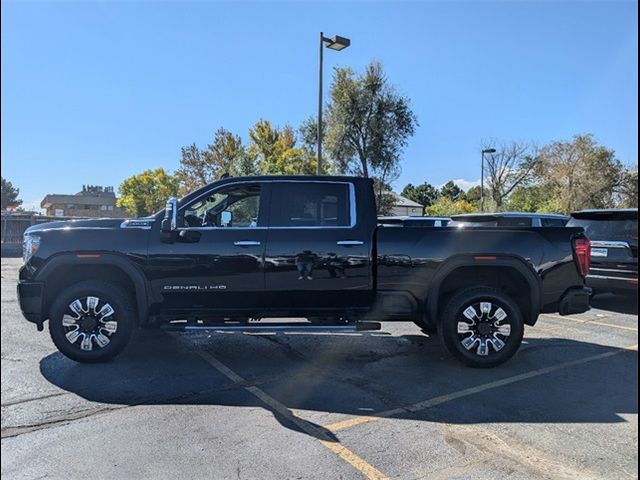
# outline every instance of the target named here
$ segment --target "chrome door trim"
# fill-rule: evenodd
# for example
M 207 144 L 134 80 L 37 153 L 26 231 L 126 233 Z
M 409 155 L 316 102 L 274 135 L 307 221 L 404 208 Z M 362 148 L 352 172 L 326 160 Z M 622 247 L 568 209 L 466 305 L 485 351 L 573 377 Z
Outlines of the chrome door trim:
M 260 246 L 262 242 L 258 241 L 242 240 L 240 241 L 234 241 L 234 245 L 237 246 Z
M 342 241 L 337 241 L 336 244 L 342 246 L 357 246 L 364 245 L 364 241 L 358 240 L 340 240 Z

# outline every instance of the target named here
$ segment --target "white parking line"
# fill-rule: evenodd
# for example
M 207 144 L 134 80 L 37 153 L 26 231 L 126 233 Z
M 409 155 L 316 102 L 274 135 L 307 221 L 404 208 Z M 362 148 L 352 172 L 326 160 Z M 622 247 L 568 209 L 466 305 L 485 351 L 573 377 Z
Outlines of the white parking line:
M 637 344 L 618 350 L 599 354 L 587 357 L 582 359 L 570 361 L 524 373 L 503 379 L 468 388 L 455 392 L 419 402 L 414 404 L 377 413 L 375 416 L 359 416 L 324 426 L 333 433 L 334 432 L 358 425 L 371 422 L 396 415 L 409 412 L 415 412 L 489 390 L 497 388 L 578 365 L 614 356 L 624 352 L 639 350 Z
M 638 332 L 638 328 L 631 327 L 620 325 L 613 324 L 606 322 L 600 322 L 595 320 L 579 318 L 573 318 L 570 316 L 563 316 L 552 314 L 544 314 L 540 316 L 547 318 L 551 318 L 555 319 L 572 321 L 577 323 L 588 324 L 592 324 L 631 331 Z
M 287 407 L 256 386 L 242 386 L 245 390 L 253 395 L 279 414 L 299 427 L 302 431 L 315 438 L 326 448 L 350 464 L 366 478 L 372 480 L 387 480 L 388 477 L 337 441 L 321 428 L 296 415 Z M 191 352 L 195 351 L 200 357 L 233 382 L 240 384 L 246 384 L 246 380 L 207 352 L 199 348 L 194 349 L 194 345 L 177 333 L 173 332 L 166 332 L 188 348 Z

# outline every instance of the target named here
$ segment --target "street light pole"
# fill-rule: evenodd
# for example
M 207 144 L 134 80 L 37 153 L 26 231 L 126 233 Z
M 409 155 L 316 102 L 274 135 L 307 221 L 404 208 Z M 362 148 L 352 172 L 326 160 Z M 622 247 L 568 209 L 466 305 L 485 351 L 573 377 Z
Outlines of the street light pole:
M 342 50 L 350 45 L 350 39 L 344 37 L 336 36 L 330 38 L 324 37 L 323 32 L 320 32 L 319 57 L 319 80 L 318 103 L 317 142 L 318 140 L 317 151 L 317 175 L 321 175 L 322 169 L 321 165 L 322 163 L 322 119 L 323 97 L 323 48 L 326 43 L 326 47 L 338 51 Z
M 323 90 L 323 55 L 324 39 L 323 32 L 320 32 L 319 57 L 319 81 L 318 110 L 317 133 L 318 144 L 317 145 L 317 175 L 321 176 L 322 146 L 322 124 Z
M 492 148 L 487 148 L 489 149 L 483 149 L 481 153 L 482 158 L 481 165 L 481 212 L 484 212 L 484 157 L 485 153 L 490 153 L 492 154 L 496 152 L 496 149 Z
M 484 212 L 484 156 L 485 152 L 486 151 L 482 150 L 481 173 L 481 212 Z

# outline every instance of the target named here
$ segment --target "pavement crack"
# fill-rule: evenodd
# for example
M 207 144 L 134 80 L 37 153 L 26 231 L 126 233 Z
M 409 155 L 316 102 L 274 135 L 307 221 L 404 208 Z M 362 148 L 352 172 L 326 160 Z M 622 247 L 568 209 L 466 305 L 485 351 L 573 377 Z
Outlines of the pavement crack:
M 7 402 L 3 402 L 1 406 L 4 408 L 34 401 L 46 399 L 59 396 L 68 395 L 72 394 L 69 392 L 57 392 L 51 394 L 42 396 L 24 399 Z
M 47 421 L 39 423 L 26 425 L 21 425 L 2 428 L 0 437 L 4 439 L 14 437 L 31 432 L 63 425 L 67 424 L 73 421 L 112 411 L 130 407 L 132 405 L 118 405 L 114 406 L 109 406 L 101 408 L 85 410 L 73 413 Z
M 305 359 L 304 354 L 292 347 L 287 341 L 283 340 L 279 337 L 270 335 L 268 336 L 264 335 L 256 336 L 258 338 L 264 339 L 276 344 L 282 348 L 282 349 L 289 358 L 296 360 Z

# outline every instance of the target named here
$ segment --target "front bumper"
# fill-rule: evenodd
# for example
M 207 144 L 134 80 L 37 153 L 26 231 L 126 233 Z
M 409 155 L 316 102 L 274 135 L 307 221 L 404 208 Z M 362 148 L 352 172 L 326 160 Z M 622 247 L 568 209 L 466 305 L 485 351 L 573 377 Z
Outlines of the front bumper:
M 23 316 L 29 321 L 41 325 L 45 318 L 43 318 L 42 306 L 43 302 L 44 283 L 40 282 L 20 282 L 17 286 L 17 293 L 20 306 Z
M 581 287 L 570 288 L 562 297 L 559 303 L 558 308 L 560 315 L 568 315 L 582 313 L 588 311 L 590 307 L 589 301 L 592 290 L 590 287 L 585 286 Z

